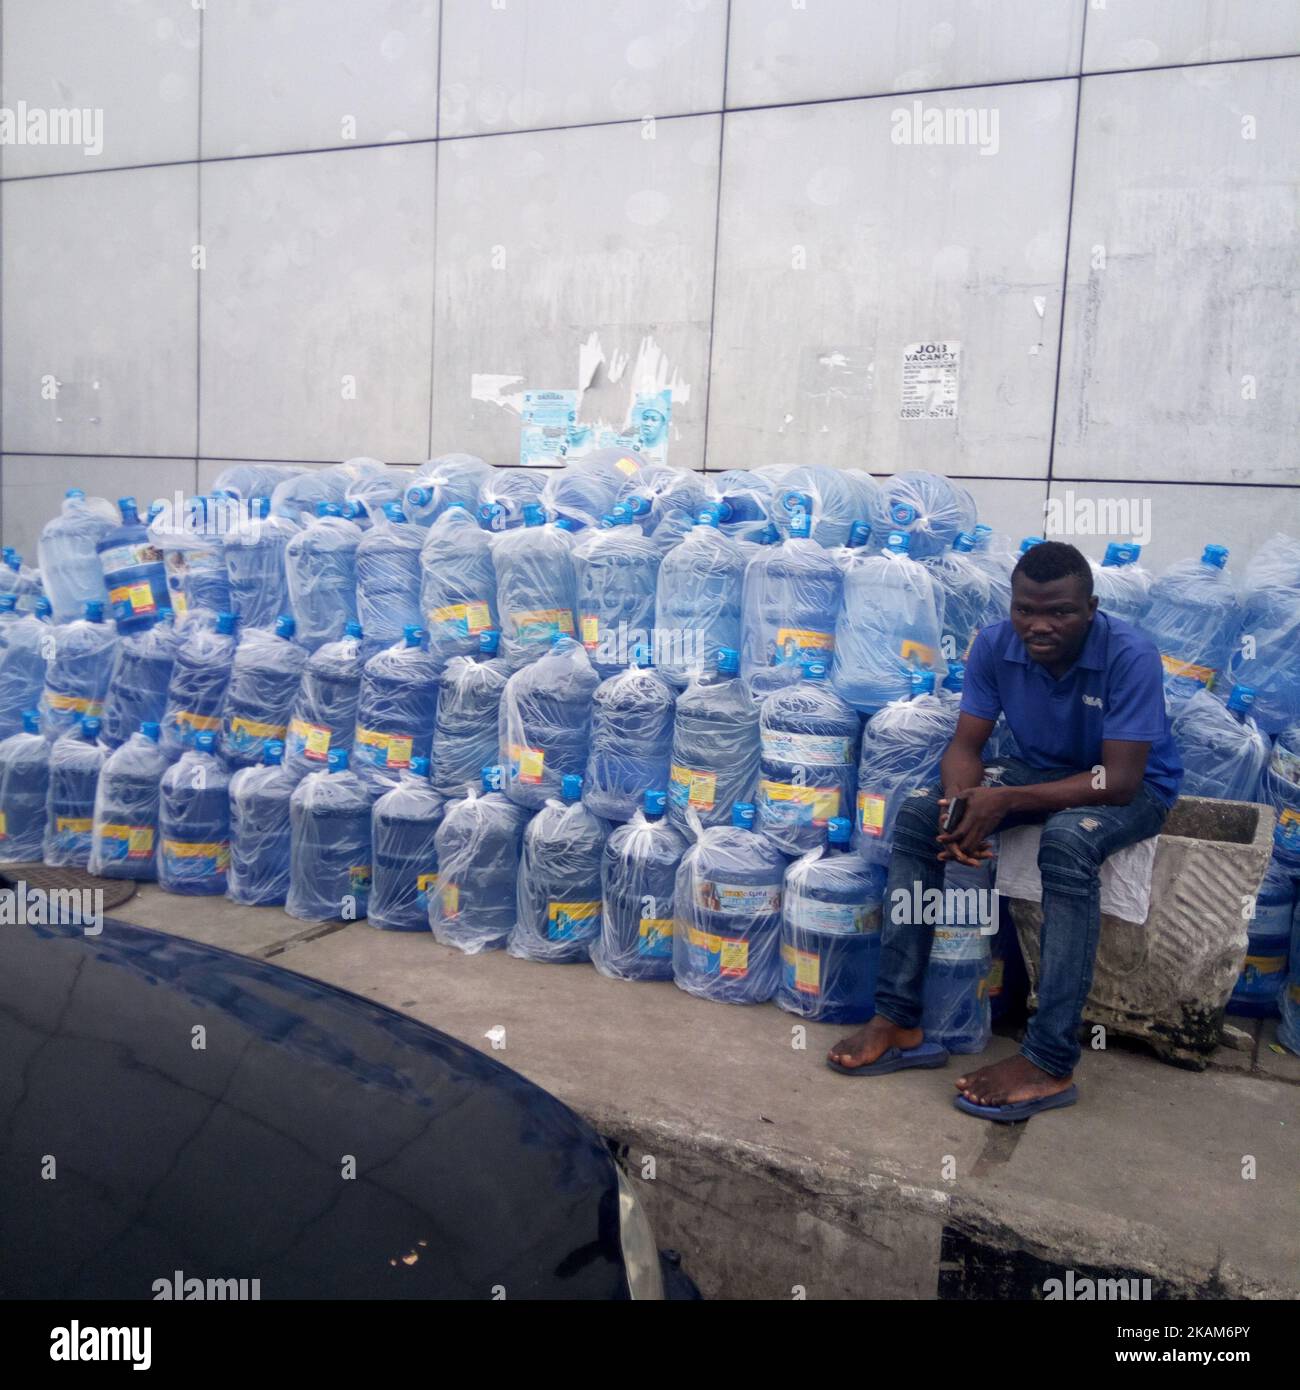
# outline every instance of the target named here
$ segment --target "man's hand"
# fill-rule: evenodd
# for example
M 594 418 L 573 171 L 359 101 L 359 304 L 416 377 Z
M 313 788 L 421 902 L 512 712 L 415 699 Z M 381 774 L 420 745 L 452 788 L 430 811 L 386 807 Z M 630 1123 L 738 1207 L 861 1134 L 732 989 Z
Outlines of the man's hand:
M 988 841 L 1010 810 L 1004 788 L 981 786 L 963 789 L 955 794 L 967 803 L 961 820 L 952 832 L 940 832 L 937 838 L 941 845 L 940 860 L 955 860 L 973 868 L 993 856 Z M 945 798 L 939 801 L 941 813 L 946 813 L 949 799 Z

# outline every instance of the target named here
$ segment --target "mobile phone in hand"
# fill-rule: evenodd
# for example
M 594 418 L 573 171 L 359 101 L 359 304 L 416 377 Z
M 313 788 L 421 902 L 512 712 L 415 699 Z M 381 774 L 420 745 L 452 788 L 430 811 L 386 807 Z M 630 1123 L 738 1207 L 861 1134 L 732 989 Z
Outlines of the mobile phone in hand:
M 942 829 L 944 834 L 954 832 L 964 816 L 967 804 L 966 799 L 962 797 L 955 797 L 949 802 Z

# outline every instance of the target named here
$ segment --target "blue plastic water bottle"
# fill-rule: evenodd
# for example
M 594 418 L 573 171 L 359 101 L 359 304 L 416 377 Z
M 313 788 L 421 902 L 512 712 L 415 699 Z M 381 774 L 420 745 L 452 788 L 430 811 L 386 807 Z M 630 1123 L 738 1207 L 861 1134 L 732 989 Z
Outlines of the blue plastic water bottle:
M 479 634 L 479 654 L 476 660 L 461 655 L 450 659 L 443 674 L 431 751 L 431 783 L 443 797 L 459 796 L 478 786 L 483 766 L 497 763 L 499 748 L 499 710 L 509 673 L 504 662 L 497 658 L 499 634 L 491 630 Z
M 512 674 L 505 686 L 499 713 L 499 741 L 504 764 L 506 797 L 528 809 L 540 809 L 547 799 L 561 795 L 564 775 L 583 773 L 589 752 L 593 697 L 599 681 L 582 647 L 570 637 L 558 637 L 547 654 Z
M 349 622 L 340 640 L 324 644 L 307 661 L 289 721 L 285 761 L 297 777 L 325 768 L 331 749 L 351 750 L 356 729 L 357 711 L 364 666 L 362 651 L 363 634 L 359 623 Z
M 574 616 L 576 597 L 572 535 L 566 527 L 546 524 L 545 513 L 539 504 L 525 504 L 523 527 L 501 535 L 492 551 L 497 582 L 497 611 L 500 623 L 502 656 L 513 670 L 545 654 L 557 636 L 573 636 L 576 631 Z
M 186 895 L 220 895 L 226 893 L 230 853 L 229 775 L 215 753 L 216 734 L 207 731 L 196 734 L 193 745 L 162 776 L 159 812 L 160 845 L 158 863 L 158 882 L 165 891 Z
M 231 826 L 231 850 L 227 892 L 232 901 L 245 905 L 284 905 L 290 884 L 291 842 L 290 801 L 298 780 L 283 762 L 284 744 L 271 738 L 264 743 L 262 764 L 240 768 L 231 778 L 229 789 Z
M 149 881 L 156 879 L 161 780 L 169 764 L 159 745 L 160 730 L 157 722 L 146 722 L 107 758 L 101 771 L 95 803 L 89 871 L 100 877 Z
M 608 820 L 623 822 L 631 818 L 642 804 L 645 789 L 667 786 L 673 741 L 676 692 L 651 666 L 646 647 L 637 650 L 636 666 L 602 681 L 593 694 L 590 752 L 587 761 L 583 798 L 589 809 Z
M 425 539 L 425 530 L 408 522 L 399 503 L 387 503 L 372 530 L 362 538 L 356 549 L 356 583 L 357 613 L 371 651 L 387 647 L 401 640 L 405 628 L 422 626 L 421 602 L 421 547 Z
M 492 552 L 492 536 L 476 524 L 469 509 L 459 501 L 449 506 L 430 526 L 420 553 L 421 586 L 420 605 L 429 635 L 429 650 L 444 659 L 457 655 L 468 656 L 478 653 L 481 634 L 497 630 L 497 581 Z
M 656 591 L 655 640 L 653 655 L 659 672 L 678 689 L 715 668 L 722 649 L 740 650 L 742 599 L 746 557 L 738 543 L 720 532 L 717 507 L 703 509 L 693 530 L 661 559 Z
M 135 498 L 125 497 L 118 500 L 121 523 L 102 535 L 95 547 L 108 597 L 109 611 L 121 634 L 152 625 L 160 610 L 171 606 L 162 556 L 139 517 Z
M 366 662 L 358 700 L 354 752 L 356 767 L 370 780 L 396 785 L 403 770 L 410 767 L 413 757 L 429 757 L 438 703 L 441 668 L 439 660 L 424 648 L 424 631 L 417 626 L 407 625 L 398 643 L 376 654 Z M 377 793 L 388 789 L 376 786 Z
M 287 545 L 299 529 L 294 523 L 273 514 L 267 497 L 257 497 L 249 505 L 249 512 L 237 530 L 224 538 L 223 548 L 233 612 L 242 629 L 271 627 L 278 616 L 290 609 L 285 567 Z
M 631 510 L 626 504 L 619 504 L 610 515 L 610 527 L 592 530 L 574 547 L 573 556 L 576 577 L 578 634 L 599 676 L 606 678 L 630 666 L 636 647 L 652 643 L 655 618 L 656 587 L 661 551 L 657 544 L 634 525 Z
M 760 761 L 759 711 L 738 675 L 739 659 L 734 649 L 722 649 L 715 674 L 693 682 L 677 699 L 668 789 L 668 816 L 679 829 L 688 829 L 688 814 L 693 812 L 705 827 L 730 824 L 734 804 L 751 802 L 757 786 Z
M 114 663 L 119 638 L 113 626 L 105 622 L 102 604 L 93 601 L 86 604 L 85 617 L 52 629 L 53 651 L 47 662 L 45 684 L 41 707 L 43 732 L 50 741 L 77 726 L 83 717 L 101 717 Z
M 1201 558 L 1174 564 L 1150 586 L 1150 606 L 1141 625 L 1158 647 L 1168 683 L 1176 678 L 1210 688 L 1217 673 L 1228 661 L 1240 619 L 1234 590 L 1226 566 L 1229 551 L 1223 545 L 1206 545 Z
M 44 691 L 46 676 L 46 655 L 52 633 L 49 624 L 39 613 L 17 614 L 14 593 L 0 593 L 0 739 L 21 731 L 23 710 L 39 707 Z
M 50 520 L 42 530 L 38 547 L 38 562 L 56 622 L 68 622 L 83 614 L 85 602 L 96 601 L 107 604 L 107 591 L 97 549 L 99 541 L 115 528 L 114 519 L 103 510 L 108 505 L 98 498 L 91 504 L 82 489 L 74 487 L 66 492 L 59 515 Z
M 86 867 L 90 858 L 96 792 L 100 773 L 108 751 L 100 742 L 101 720 L 89 717 L 55 741 L 50 750 L 47 819 L 42 857 L 48 865 Z
M 166 707 L 162 722 L 162 749 L 172 759 L 195 745 L 199 734 L 210 733 L 216 737 L 220 730 L 223 705 L 230 680 L 236 646 L 234 615 L 224 613 L 217 616 L 212 626 L 192 620 L 187 622 L 177 645 L 168 688 Z
M 372 873 L 371 817 L 373 800 L 369 785 L 349 769 L 349 754 L 335 748 L 329 752 L 328 770 L 309 774 L 294 790 L 290 804 L 291 837 L 290 884 L 285 906 L 288 914 L 307 921 L 358 920 L 367 915 Z
M 38 711 L 27 710 L 22 713 L 22 729 L 0 742 L 0 862 L 38 861 L 42 858 L 49 784 L 50 744 L 40 733 L 40 721 Z
M 342 637 L 348 622 L 356 621 L 357 553 L 363 533 L 354 521 L 343 518 L 339 505 L 322 501 L 317 508 L 317 518 L 288 540 L 285 552 L 286 589 L 300 644 L 310 652 Z
M 260 763 L 268 740 L 283 744 L 307 659 L 307 651 L 295 642 L 295 619 L 286 613 L 276 620 L 275 630 L 253 629 L 244 633 L 237 644 L 222 716 L 221 752 L 230 768 L 251 767 Z
M 435 840 L 447 803 L 429 784 L 429 760 L 416 756 L 398 784 L 375 801 L 372 813 L 372 836 L 374 876 L 368 907 L 368 920 L 371 926 L 396 931 L 429 931 L 429 901 L 437 891 L 438 867 Z

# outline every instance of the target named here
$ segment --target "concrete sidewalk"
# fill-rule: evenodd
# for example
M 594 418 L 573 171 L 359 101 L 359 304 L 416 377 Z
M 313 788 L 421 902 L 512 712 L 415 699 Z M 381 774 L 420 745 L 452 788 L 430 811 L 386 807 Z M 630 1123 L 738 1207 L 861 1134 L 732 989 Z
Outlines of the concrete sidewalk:
M 1295 1203 L 1300 1166 L 1300 1058 L 1273 1049 L 1271 1025 L 1253 1030 L 1248 1050 L 1221 1049 L 1211 1070 L 1196 1075 L 1121 1048 L 1085 1054 L 1078 1105 L 1017 1126 L 993 1126 L 957 1112 L 949 1101 L 964 1058 L 941 1070 L 854 1081 L 825 1069 L 822 1054 L 846 1029 L 800 1023 L 774 1006 L 743 1008 L 696 1000 L 670 985 L 607 981 L 588 966 L 539 965 L 495 952 L 469 958 L 424 936 L 380 932 L 363 923 L 318 926 L 297 922 L 278 909 L 245 909 L 223 900 L 179 898 L 147 885 L 114 916 L 261 957 L 390 1005 L 488 1052 L 560 1097 L 626 1150 L 662 1245 L 677 1247 L 707 1297 L 1041 1297 L 1044 1279 L 1064 1276 L 1151 1279 L 1153 1297 L 1300 1297 L 1300 1228 Z M 1013 1050 L 1013 1040 L 995 1036 L 987 1060 Z M 494 1049 L 487 1033 L 504 1029 L 504 1046 Z

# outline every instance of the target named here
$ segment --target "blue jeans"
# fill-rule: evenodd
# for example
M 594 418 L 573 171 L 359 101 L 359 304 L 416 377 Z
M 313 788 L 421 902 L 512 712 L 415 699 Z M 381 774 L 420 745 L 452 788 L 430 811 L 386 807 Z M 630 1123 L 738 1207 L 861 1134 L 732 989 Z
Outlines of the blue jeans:
M 1044 824 L 1038 856 L 1043 891 L 1038 1006 L 1020 1050 L 1027 1059 L 1053 1076 L 1070 1075 L 1080 1056 L 1078 1033 L 1084 1006 L 1091 986 L 1100 926 L 1099 875 L 1101 864 L 1112 852 L 1159 833 L 1169 809 L 1144 785 L 1127 806 L 1088 806 L 1042 815 L 1009 816 L 1000 827 L 1039 822 Z M 933 937 L 933 925 L 925 922 L 894 922 L 888 908 L 899 891 L 911 902 L 916 883 L 924 890 L 943 888 L 944 865 L 938 858 L 940 787 L 917 789 L 903 801 L 896 819 L 882 934 L 882 951 L 876 999 L 877 1011 L 903 1028 L 920 1026 L 924 979 Z M 1018 786 L 1058 780 L 1078 771 L 1046 772 L 1017 759 L 1001 759 L 987 764 L 985 782 L 990 785 Z

